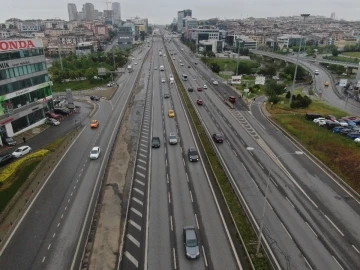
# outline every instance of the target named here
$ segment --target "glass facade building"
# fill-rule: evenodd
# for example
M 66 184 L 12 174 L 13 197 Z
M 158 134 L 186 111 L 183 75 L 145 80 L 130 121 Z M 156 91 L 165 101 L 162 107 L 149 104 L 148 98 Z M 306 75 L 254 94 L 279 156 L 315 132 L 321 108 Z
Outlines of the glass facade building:
M 19 40 L 0 40 L 0 134 L 1 138 L 13 136 L 44 123 L 46 111 L 47 112 L 53 109 L 52 94 L 52 83 L 49 78 L 42 42 L 41 40 L 35 39 L 23 39 Z M 0 145 L 2 141 L 0 138 Z

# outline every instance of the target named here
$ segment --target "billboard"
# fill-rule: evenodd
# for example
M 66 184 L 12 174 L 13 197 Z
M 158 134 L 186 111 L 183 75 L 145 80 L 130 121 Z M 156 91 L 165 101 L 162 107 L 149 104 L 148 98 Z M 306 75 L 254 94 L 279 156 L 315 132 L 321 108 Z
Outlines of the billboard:
M 232 76 L 231 80 L 231 84 L 241 84 L 242 75 L 238 76 Z
M 255 79 L 255 85 L 264 85 L 265 83 L 265 77 L 263 76 L 257 76 Z
M 23 50 L 37 48 L 41 48 L 43 47 L 43 43 L 41 39 L 20 39 L 18 40 L 0 40 L 0 52 L 15 51 L 19 50 Z
M 346 86 L 348 80 L 346 79 L 340 79 L 339 86 L 342 87 Z

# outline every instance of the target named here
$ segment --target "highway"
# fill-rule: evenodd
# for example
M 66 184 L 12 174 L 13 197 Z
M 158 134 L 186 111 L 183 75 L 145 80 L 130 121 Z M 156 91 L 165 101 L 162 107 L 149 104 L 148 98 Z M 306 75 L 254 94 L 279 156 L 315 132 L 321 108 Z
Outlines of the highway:
M 161 140 L 161 148 L 151 150 L 151 173 L 149 197 L 149 210 L 147 252 L 145 263 L 148 269 L 242 269 L 231 239 L 229 237 L 227 228 L 212 191 L 212 187 L 200 156 L 200 162 L 189 163 L 187 156 L 188 147 L 198 147 L 193 135 L 193 131 L 188 121 L 188 117 L 184 110 L 176 85 L 169 82 L 170 74 L 170 66 L 167 58 L 159 55 L 159 50 L 165 53 L 161 37 L 156 35 L 153 39 L 153 62 L 151 71 L 153 72 L 152 84 L 153 88 L 152 110 L 153 114 L 152 121 L 152 136 L 159 136 Z M 200 257 L 196 260 L 188 260 L 184 254 L 183 227 L 191 225 L 197 227 L 200 244 Z M 170 132 L 176 132 L 178 139 L 178 145 L 169 145 L 168 138 Z M 168 109 L 174 109 L 176 114 L 175 118 L 168 118 Z M 163 96 L 165 92 L 170 93 L 170 98 L 165 99 Z M 165 66 L 165 71 L 159 71 L 160 64 Z M 160 82 L 163 77 L 167 81 L 164 83 Z
M 360 237 L 357 233 L 357 228 L 360 221 L 360 203 L 337 184 L 335 180 L 311 160 L 309 156 L 283 155 L 291 152 L 300 151 L 282 133 L 269 123 L 262 114 L 258 103 L 253 104 L 250 111 L 242 101 L 236 101 L 236 110 L 230 110 L 223 102 L 223 96 L 235 95 L 234 91 L 220 81 L 219 86 L 211 85 L 211 78 L 218 78 L 201 64 L 195 65 L 196 60 L 183 44 L 174 39 L 167 47 L 176 51 L 177 55 L 173 61 L 180 75 L 184 73 L 188 75 L 189 80 L 183 84 L 187 87 L 192 86 L 195 91 L 188 94 L 194 103 L 199 98 L 205 101 L 203 106 L 196 106 L 199 114 L 210 134 L 217 132 L 224 132 L 225 142 L 221 145 L 216 145 L 217 149 L 238 188 L 237 192 L 242 194 L 256 220 L 260 224 L 262 210 L 267 181 L 270 175 L 267 209 L 265 217 L 265 233 L 266 242 L 274 256 L 273 263 L 275 267 L 286 269 L 360 269 Z M 206 83 L 209 89 L 197 93 L 196 88 Z M 267 154 L 254 151 L 250 153 L 245 149 L 248 145 Z M 186 64 L 180 67 L 179 58 Z M 179 51 L 180 46 L 185 51 Z M 174 46 L 174 42 L 179 45 Z
M 335 82 L 332 78 L 330 74 L 325 68 L 320 65 L 309 62 L 305 59 L 299 57 L 299 64 L 313 74 L 314 74 L 315 70 L 319 70 L 319 75 L 315 76 L 315 83 L 314 87 L 316 92 L 321 95 L 321 98 L 326 101 L 331 105 L 338 108 L 348 112 L 352 115 L 360 115 L 360 104 L 354 100 L 348 99 L 342 95 L 335 94 L 336 88 Z M 250 52 L 257 54 L 263 55 L 275 58 L 284 60 L 289 62 L 296 63 L 296 57 L 291 57 L 263 51 L 257 50 L 253 50 Z M 329 82 L 332 84 L 328 87 L 324 86 L 325 82 Z
M 90 129 L 89 119 L 84 121 L 85 126 L 63 157 L 61 157 L 39 192 L 30 204 L 22 218 L 0 252 L 0 264 L 2 269 L 74 269 L 79 267 L 87 236 L 89 226 L 104 170 L 107 164 L 108 157 L 129 98 L 141 65 L 137 65 L 132 73 L 126 73 L 118 80 L 119 88 L 111 101 L 99 100 L 99 108 L 93 118 L 99 120 L 101 126 L 94 130 Z M 101 154 L 99 160 L 89 160 L 89 152 L 93 146 L 100 146 Z M 139 48 L 134 54 L 145 55 L 147 49 Z

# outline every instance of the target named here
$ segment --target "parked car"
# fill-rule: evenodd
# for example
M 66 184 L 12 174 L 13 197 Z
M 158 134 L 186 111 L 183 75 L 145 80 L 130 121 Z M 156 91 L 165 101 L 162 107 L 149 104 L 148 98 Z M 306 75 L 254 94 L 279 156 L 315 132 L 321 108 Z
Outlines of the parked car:
M 312 121 L 315 123 L 319 123 L 319 121 L 325 121 L 326 119 L 322 117 L 318 118 L 316 118 Z
M 327 122 L 326 124 L 326 128 L 330 130 L 331 128 L 331 130 L 336 127 L 340 126 L 340 124 L 335 122 Z
M 339 120 L 338 121 L 341 126 L 347 127 L 348 125 L 348 124 L 345 120 L 341 119 Z
M 352 139 L 360 138 L 360 133 L 358 132 L 351 132 L 346 135 L 346 136 Z
M 162 83 L 165 83 L 165 79 L 163 77 L 161 80 Z
M 169 134 L 169 144 L 172 145 L 176 145 L 178 141 L 176 134 L 177 133 L 171 132 Z
M 317 113 L 306 113 L 305 117 L 307 120 L 311 120 L 311 121 L 317 118 L 323 117 L 323 116 Z
M 203 105 L 203 100 L 199 99 L 197 101 L 198 106 L 199 105 Z
M 3 137 L 2 140 L 3 143 L 8 146 L 15 146 L 17 143 L 13 138 L 9 137 Z
M 115 82 L 109 82 L 107 85 L 107 87 L 113 87 L 115 84 Z
M 60 123 L 58 120 L 51 118 L 47 118 L 45 121 L 45 123 L 53 126 L 57 126 L 61 124 Z
M 212 136 L 213 140 L 218 143 L 223 143 L 223 135 L 219 133 L 214 133 Z
M 13 159 L 14 158 L 12 154 L 4 154 L 6 155 L 0 156 L 0 166 L 3 166 L 9 164 Z
M 188 150 L 188 157 L 190 162 L 198 161 L 199 160 L 199 156 L 197 151 L 194 147 L 190 147 Z
M 101 99 L 97 96 L 90 96 L 90 99 L 94 101 L 98 101 Z
M 90 159 L 98 159 L 100 155 L 100 147 L 96 147 L 98 146 L 94 147 L 93 147 L 90 153 Z
M 346 127 L 342 129 L 339 133 L 343 135 L 347 135 L 347 134 L 352 132 L 352 130 L 353 129 L 349 128 Z
M 188 90 L 189 92 L 193 92 L 193 88 L 191 87 L 189 87 Z
M 360 143 L 360 138 L 357 138 L 353 141 L 359 143 Z
M 13 157 L 15 158 L 19 158 L 31 152 L 33 150 L 30 147 L 25 145 L 26 146 L 22 146 L 15 150 L 12 154 Z
M 200 252 L 199 243 L 195 227 L 193 226 L 188 226 L 183 228 L 183 237 L 185 252 L 186 257 L 189 259 L 196 259 L 200 256 Z
M 54 113 L 60 115 L 66 116 L 69 115 L 70 111 L 68 109 L 62 108 L 54 108 Z
M 348 126 L 355 127 L 357 126 L 356 123 L 350 120 L 345 120 L 348 124 Z
M 336 117 L 332 115 L 329 115 L 325 117 L 325 118 L 334 122 L 337 121 Z
M 47 112 L 45 115 L 50 118 L 52 118 L 58 120 L 61 118 L 61 115 L 51 112 Z
M 340 133 L 342 129 L 346 128 L 343 126 L 338 126 L 334 128 L 331 130 L 335 133 Z
M 160 138 L 158 137 L 153 137 L 152 140 L 152 148 L 159 148 L 160 146 Z

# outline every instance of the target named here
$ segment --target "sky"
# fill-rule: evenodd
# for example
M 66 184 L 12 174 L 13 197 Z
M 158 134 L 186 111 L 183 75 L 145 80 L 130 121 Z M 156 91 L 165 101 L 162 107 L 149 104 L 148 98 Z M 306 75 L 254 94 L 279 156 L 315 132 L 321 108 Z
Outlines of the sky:
M 334 11 L 337 19 L 354 20 L 360 20 L 360 0 L 244 0 L 179 0 L 175 1 L 167 0 L 120 0 L 122 20 L 137 16 L 144 18 L 148 18 L 150 24 L 169 24 L 177 15 L 177 11 L 187 9 L 191 9 L 194 18 L 201 19 L 217 18 L 224 19 L 241 19 L 249 17 L 263 18 L 267 17 L 286 16 L 298 15 L 302 13 L 308 13 L 312 15 L 322 15 L 328 17 Z M 67 3 L 76 3 L 78 11 L 81 11 L 83 5 L 87 1 L 76 0 L 70 2 L 58 0 L 21 0 L 9 1 L 1 0 L 0 21 L 1 22 L 14 17 L 21 19 L 44 19 L 57 18 L 68 20 Z M 94 4 L 95 8 L 101 11 L 107 8 L 106 1 L 88 1 Z

